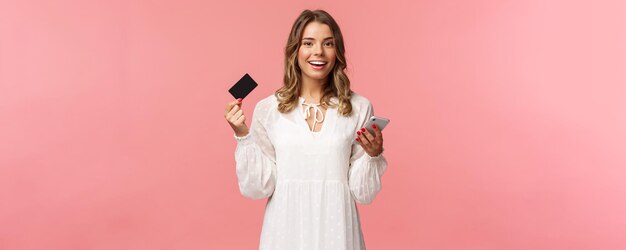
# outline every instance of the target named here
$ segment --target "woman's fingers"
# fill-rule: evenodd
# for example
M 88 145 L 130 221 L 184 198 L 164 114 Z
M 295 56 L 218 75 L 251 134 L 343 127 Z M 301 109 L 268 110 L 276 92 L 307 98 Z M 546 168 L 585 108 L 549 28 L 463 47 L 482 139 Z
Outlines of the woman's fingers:
M 242 105 L 241 99 L 238 99 L 232 102 L 231 102 L 226 105 L 226 109 L 225 117 L 228 122 L 236 127 L 239 127 L 243 125 L 245 121 L 245 117 L 243 114 L 243 109 L 241 109 L 241 103 Z
M 245 116 L 243 113 L 243 109 L 241 108 L 242 104 L 242 98 L 237 99 L 237 100 L 230 102 L 226 105 L 224 117 L 235 132 L 236 136 L 243 136 L 249 132 L 247 127 L 245 123 Z
M 374 149 L 374 145 L 372 144 L 364 133 L 360 131 L 357 132 L 358 135 L 357 140 L 361 146 L 367 154 L 372 155 L 372 153 Z
M 241 110 L 238 105 L 234 105 L 226 115 L 226 118 L 229 119 L 231 117 L 237 112 L 241 111 Z
M 366 129 L 362 129 L 362 133 L 363 133 L 370 143 L 374 143 L 375 141 L 375 136 L 369 132 L 370 131 Z
M 238 119 L 243 115 L 243 111 L 241 110 L 239 110 L 237 111 L 229 117 L 229 122 L 235 125 L 235 123 L 237 120 Z
M 356 139 L 363 148 L 368 154 L 372 156 L 380 154 L 382 151 L 382 134 L 380 130 L 376 126 L 372 126 L 374 133 L 370 133 L 367 129 L 361 128 L 357 133 L 358 137 Z
M 238 126 L 242 125 L 245 121 L 245 116 L 242 114 L 240 114 L 238 118 L 235 120 L 236 121 L 232 123 L 237 126 Z
M 382 133 L 378 127 L 374 124 L 373 123 L 372 127 L 374 131 L 375 136 L 375 140 L 380 143 L 382 143 Z
M 237 99 L 231 102 L 227 103 L 226 108 L 226 112 L 229 112 L 235 105 L 242 106 L 237 104 L 242 104 L 241 99 L 242 98 L 238 99 Z
M 363 143 L 361 137 L 360 139 L 360 135 L 357 135 L 357 137 L 355 139 L 361 147 L 365 148 L 364 144 Z
M 363 136 L 365 141 L 367 142 L 367 146 L 371 147 L 375 147 L 376 142 L 375 138 L 367 129 L 363 128 L 362 128 L 360 132 L 362 136 Z
M 230 112 L 234 109 L 241 109 L 242 105 L 242 99 L 240 98 L 238 99 L 228 103 L 226 106 L 225 111 L 225 116 L 226 118 L 229 113 L 233 114 Z
M 357 131 L 358 138 L 364 148 L 368 148 L 371 144 L 371 143 L 362 130 L 358 130 L 360 131 Z

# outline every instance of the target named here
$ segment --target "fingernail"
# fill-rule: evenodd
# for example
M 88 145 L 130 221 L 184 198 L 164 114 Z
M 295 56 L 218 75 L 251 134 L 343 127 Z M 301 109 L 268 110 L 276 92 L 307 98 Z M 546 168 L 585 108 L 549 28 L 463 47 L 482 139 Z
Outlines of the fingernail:
M 238 102 L 242 102 L 242 98 L 238 98 L 237 100 Z
M 365 128 L 361 128 L 361 131 L 365 132 L 366 129 Z
M 357 137 L 356 140 L 357 141 L 359 141 L 361 139 Z
M 372 126 L 375 130 L 376 127 L 377 129 L 376 124 L 372 124 Z
M 361 135 L 361 132 L 359 131 L 357 131 L 357 135 Z

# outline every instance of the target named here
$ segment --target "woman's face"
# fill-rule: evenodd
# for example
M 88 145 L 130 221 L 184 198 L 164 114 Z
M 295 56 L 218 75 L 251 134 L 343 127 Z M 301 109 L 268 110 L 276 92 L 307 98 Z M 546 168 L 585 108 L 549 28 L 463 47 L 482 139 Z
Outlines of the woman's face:
M 302 78 L 308 78 L 312 80 L 325 80 L 332 70 L 334 66 L 336 58 L 336 49 L 333 34 L 329 26 L 325 24 L 317 22 L 311 22 L 305 26 L 299 48 L 297 61 L 302 73 Z

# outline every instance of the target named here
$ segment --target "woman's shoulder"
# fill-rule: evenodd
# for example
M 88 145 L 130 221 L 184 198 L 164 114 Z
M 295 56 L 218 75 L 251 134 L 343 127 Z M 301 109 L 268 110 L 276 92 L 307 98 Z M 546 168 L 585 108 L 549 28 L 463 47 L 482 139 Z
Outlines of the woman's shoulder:
M 362 95 L 358 94 L 358 93 L 353 91 L 351 94 L 351 102 L 357 104 L 361 104 L 363 103 L 368 104 L 370 103 L 369 99 Z
M 278 103 L 278 101 L 275 95 L 273 94 L 272 94 L 258 101 L 256 105 L 255 109 L 266 110 L 266 111 L 273 107 L 277 107 Z
M 372 105 L 369 99 L 355 92 L 352 92 L 351 96 L 351 100 L 350 100 L 353 107 L 359 109 L 359 110 L 364 109 L 370 108 Z

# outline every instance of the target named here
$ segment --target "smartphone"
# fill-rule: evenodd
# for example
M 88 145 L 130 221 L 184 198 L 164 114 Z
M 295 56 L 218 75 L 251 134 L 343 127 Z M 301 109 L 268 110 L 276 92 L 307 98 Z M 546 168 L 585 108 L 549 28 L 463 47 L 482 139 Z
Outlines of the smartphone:
M 366 123 L 364 127 L 371 133 L 374 134 L 374 131 L 372 127 L 373 124 L 376 124 L 376 127 L 381 131 L 385 128 L 390 121 L 389 119 L 381 117 L 373 116 L 372 116 Z
M 369 132 L 369 133 L 373 134 L 375 133 L 372 127 L 373 124 L 376 124 L 377 128 L 381 131 L 385 128 L 390 121 L 389 119 L 381 117 L 373 116 L 371 116 L 367 121 L 365 125 L 364 126 Z M 354 139 L 353 142 L 353 143 L 357 143 Z M 357 136 L 355 136 L 355 140 Z

